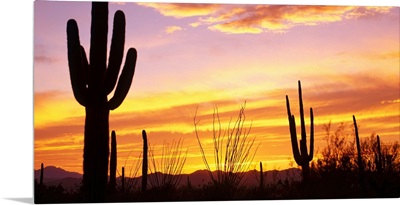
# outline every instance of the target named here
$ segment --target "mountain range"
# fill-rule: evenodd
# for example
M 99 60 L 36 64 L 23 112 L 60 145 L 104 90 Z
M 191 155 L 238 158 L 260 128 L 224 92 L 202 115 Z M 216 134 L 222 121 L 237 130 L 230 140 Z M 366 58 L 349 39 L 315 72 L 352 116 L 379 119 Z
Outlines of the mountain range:
M 54 186 L 61 185 L 67 190 L 77 190 L 80 186 L 82 178 L 82 174 L 75 172 L 70 172 L 63 169 L 59 167 L 52 166 L 48 166 L 43 169 L 44 175 L 43 179 L 43 183 L 48 186 Z M 265 183 L 276 183 L 287 179 L 296 181 L 301 179 L 301 170 L 296 168 L 289 168 L 291 169 L 279 170 L 272 170 L 264 172 L 264 179 Z M 187 185 L 189 180 L 192 187 L 200 187 L 206 184 L 211 180 L 210 173 L 208 170 L 199 170 L 189 174 L 180 174 L 180 184 L 177 186 L 182 186 Z M 254 187 L 259 185 L 259 181 L 260 175 L 259 171 L 255 170 L 251 170 L 246 172 L 244 176 L 242 181 L 242 185 L 250 187 Z M 34 171 L 34 179 L 39 181 L 40 175 L 40 169 Z M 217 175 L 217 171 L 211 172 L 215 178 Z M 154 174 L 149 174 L 148 178 L 154 178 Z M 135 179 L 141 180 L 141 175 Z M 157 173 L 159 177 L 163 174 Z M 118 178 L 120 179 L 120 175 Z

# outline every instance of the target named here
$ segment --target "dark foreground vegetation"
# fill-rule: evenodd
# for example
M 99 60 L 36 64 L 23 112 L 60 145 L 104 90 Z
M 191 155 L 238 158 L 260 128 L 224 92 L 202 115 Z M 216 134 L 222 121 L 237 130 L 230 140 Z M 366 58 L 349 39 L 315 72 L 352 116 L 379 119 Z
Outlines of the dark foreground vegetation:
M 227 178 L 220 183 L 215 183 L 211 180 L 206 184 L 199 186 L 192 185 L 189 178 L 176 177 L 168 182 L 164 176 L 148 175 L 148 181 L 159 181 L 159 183 L 149 183 L 147 190 L 143 190 L 141 184 L 141 178 L 126 178 L 122 184 L 122 177 L 117 177 L 115 189 L 108 189 L 104 202 L 150 202 L 173 201 L 192 201 L 267 200 L 314 199 L 340 199 L 363 198 L 400 198 L 400 165 L 399 146 L 398 142 L 386 143 L 380 141 L 378 136 L 373 133 L 370 137 L 360 141 L 360 150 L 362 154 L 362 169 L 360 173 L 357 157 L 356 141 L 353 134 L 347 130 L 352 127 L 343 123 L 333 131 L 330 123 L 324 125 L 326 133 L 325 139 L 328 145 L 319 151 L 318 156 L 310 163 L 309 176 L 307 181 L 291 176 L 278 180 L 271 176 L 267 177 L 265 172 L 254 171 L 254 175 L 248 175 L 256 180 L 258 184 L 249 186 L 242 183 L 235 185 Z M 35 183 L 35 203 L 84 203 L 82 189 L 70 190 L 63 188 L 62 184 L 55 186 L 47 186 L 38 179 Z M 181 183 L 169 183 L 175 180 Z

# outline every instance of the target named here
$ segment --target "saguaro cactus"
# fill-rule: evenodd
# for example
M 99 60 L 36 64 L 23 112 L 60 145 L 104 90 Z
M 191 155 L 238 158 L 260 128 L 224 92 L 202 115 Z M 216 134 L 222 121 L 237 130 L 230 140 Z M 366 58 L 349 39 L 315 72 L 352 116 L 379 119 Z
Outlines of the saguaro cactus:
M 300 110 L 301 130 L 300 151 L 298 145 L 297 138 L 295 118 L 291 113 L 290 109 L 290 105 L 288 96 L 286 94 L 286 102 L 289 125 L 291 137 L 292 150 L 296 163 L 302 167 L 303 181 L 307 181 L 309 174 L 309 162 L 313 159 L 314 139 L 313 109 L 310 108 L 310 151 L 308 154 L 307 149 L 306 132 L 304 116 L 302 96 L 301 83 L 302 82 L 298 81 L 299 104 Z
M 364 168 L 362 158 L 362 154 L 361 150 L 360 141 L 359 137 L 358 128 L 355 116 L 353 114 L 353 120 L 355 131 L 355 136 L 357 151 L 357 161 L 359 172 L 359 178 L 361 187 L 364 194 L 366 194 L 366 189 L 364 179 Z
M 39 185 L 42 186 L 43 184 L 44 169 L 44 167 L 43 163 L 41 163 L 40 178 Z
M 382 158 L 381 149 L 380 142 L 380 138 L 378 134 L 377 137 L 377 155 L 375 160 L 376 162 L 376 168 L 378 173 L 381 173 L 383 168 Z
M 122 167 L 122 171 L 121 182 L 121 188 L 123 194 L 125 191 L 125 171 L 124 167 Z
M 263 190 L 264 186 L 264 178 L 263 167 L 262 162 L 259 163 L 260 169 L 260 190 Z
M 83 187 L 86 201 L 95 202 L 104 200 L 104 198 L 107 182 L 109 147 L 109 111 L 117 108 L 122 103 L 130 88 L 135 69 L 137 53 L 133 47 L 128 50 L 124 67 L 119 78 L 118 77 L 123 56 L 125 36 L 125 17 L 123 11 L 117 11 L 114 16 L 113 31 L 108 66 L 107 65 L 107 43 L 108 21 L 108 2 L 92 2 L 92 9 L 91 34 L 89 63 L 84 49 L 80 43 L 77 23 L 74 19 L 70 19 L 67 24 L 68 61 L 69 65 L 70 78 L 74 96 L 78 103 L 85 107 L 86 116 L 84 134 Z M 118 78 L 118 83 L 115 90 L 112 98 L 108 101 L 108 95 L 113 91 Z
M 147 189 L 147 185 L 148 167 L 148 146 L 147 135 L 145 130 L 142 131 L 143 143 L 143 153 L 142 170 L 142 192 L 145 192 Z
M 116 181 L 116 177 L 117 159 L 117 149 L 116 134 L 114 130 L 113 130 L 111 134 L 111 145 L 110 164 L 110 182 L 109 180 L 110 191 L 113 192 L 115 191 Z
M 363 171 L 362 155 L 361 150 L 359 136 L 358 132 L 358 128 L 355 116 L 353 114 L 353 120 L 355 131 L 356 146 L 357 150 L 357 162 L 360 173 L 364 172 Z

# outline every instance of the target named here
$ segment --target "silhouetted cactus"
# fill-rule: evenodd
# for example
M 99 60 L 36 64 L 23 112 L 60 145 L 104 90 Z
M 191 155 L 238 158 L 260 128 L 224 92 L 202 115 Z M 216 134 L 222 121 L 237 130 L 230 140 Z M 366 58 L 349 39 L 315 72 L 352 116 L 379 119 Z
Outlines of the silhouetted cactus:
M 145 130 L 142 131 L 143 145 L 143 154 L 142 171 L 142 192 L 144 192 L 147 190 L 147 186 L 148 170 L 148 146 L 147 135 Z
M 260 189 L 261 191 L 264 187 L 264 179 L 263 166 L 261 161 L 260 164 Z
M 85 107 L 86 114 L 84 135 L 83 188 L 86 201 L 95 202 L 103 201 L 107 183 L 108 167 L 109 145 L 109 111 L 117 108 L 122 103 L 130 88 L 135 69 L 137 54 L 135 48 L 130 48 L 127 53 L 125 64 L 118 81 L 113 97 L 109 101 L 107 96 L 112 92 L 117 82 L 124 51 L 125 31 L 125 17 L 123 11 L 117 11 L 114 16 L 113 31 L 108 66 L 107 65 L 107 43 L 108 21 L 108 2 L 92 2 L 92 14 L 90 48 L 90 52 L 89 63 L 84 49 L 80 43 L 77 23 L 74 19 L 70 19 L 67 24 L 68 61 L 69 65 L 70 78 L 74 96 L 78 103 Z
M 41 163 L 40 178 L 40 180 L 39 185 L 42 186 L 43 184 L 44 171 L 44 167 L 43 163 Z
M 359 137 L 358 130 L 358 128 L 355 116 L 353 114 L 353 120 L 355 132 L 356 145 L 357 149 L 357 162 L 360 174 L 361 173 L 363 172 L 363 167 L 362 156 Z
M 110 182 L 109 180 L 110 191 L 113 192 L 115 191 L 116 182 L 116 178 L 117 160 L 117 149 L 116 134 L 114 130 L 113 130 L 111 134 L 111 145 L 110 164 Z
M 125 170 L 123 166 L 122 168 L 122 174 L 121 179 L 122 193 L 126 192 L 125 191 Z
M 355 116 L 353 114 L 353 121 L 354 125 L 356 142 L 357 152 L 357 163 L 359 171 L 359 178 L 361 189 L 362 187 L 363 194 L 366 194 L 366 188 L 364 180 L 364 168 L 362 158 L 362 154 L 361 150 L 360 141 L 359 137 L 358 128 Z
M 383 165 L 382 160 L 381 148 L 380 143 L 380 138 L 378 134 L 377 136 L 377 149 L 376 164 L 377 172 L 380 173 L 381 173 L 383 168 L 382 165 Z
M 298 146 L 296 129 L 296 125 L 294 115 L 291 114 L 290 107 L 289 99 L 286 94 L 286 102 L 289 125 L 291 137 L 291 141 L 294 158 L 297 164 L 301 166 L 302 168 L 303 181 L 307 181 L 309 176 L 309 162 L 313 159 L 314 137 L 313 110 L 314 109 L 310 108 L 310 151 L 308 154 L 307 149 L 306 132 L 304 116 L 302 96 L 301 84 L 299 80 L 298 82 L 299 104 L 300 110 L 301 130 L 301 134 L 300 147 Z

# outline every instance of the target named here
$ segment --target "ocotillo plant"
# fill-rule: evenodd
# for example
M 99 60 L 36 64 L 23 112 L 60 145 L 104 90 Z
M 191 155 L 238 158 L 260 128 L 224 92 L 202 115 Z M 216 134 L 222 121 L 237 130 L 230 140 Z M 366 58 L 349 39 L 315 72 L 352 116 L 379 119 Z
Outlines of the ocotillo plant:
M 300 80 L 298 82 L 299 104 L 300 110 L 301 130 L 301 134 L 300 147 L 298 146 L 296 128 L 295 117 L 291 114 L 290 107 L 289 99 L 286 94 L 286 102 L 289 124 L 291 139 L 292 149 L 294 157 L 296 163 L 302 167 L 302 171 L 303 181 L 306 182 L 309 176 L 309 162 L 313 159 L 314 137 L 313 110 L 314 109 L 310 108 L 310 150 L 308 154 L 307 150 L 306 131 L 305 124 L 303 106 L 302 93 Z
M 70 77 L 73 93 L 75 98 L 79 104 L 85 107 L 86 116 L 85 121 L 84 138 L 83 171 L 83 188 L 86 201 L 96 202 L 101 201 L 104 197 L 107 182 L 109 147 L 109 111 L 118 108 L 125 98 L 130 88 L 135 69 L 137 53 L 133 47 L 128 50 L 124 67 L 118 80 L 118 76 L 123 56 L 125 36 L 125 17 L 123 11 L 117 11 L 114 17 L 113 30 L 108 65 L 107 64 L 107 43 L 108 21 L 108 2 L 92 2 L 92 12 L 90 48 L 89 62 L 87 59 L 85 51 L 80 43 L 77 23 L 74 19 L 70 19 L 67 24 L 67 36 L 68 58 Z M 108 100 L 108 95 L 114 90 L 115 84 L 116 86 L 113 97 Z
M 117 160 L 117 147 L 116 136 L 116 132 L 113 130 L 111 134 L 111 145 L 110 164 L 110 182 L 109 180 L 110 191 L 113 192 L 115 191 L 116 182 L 116 178 Z
M 147 135 L 145 130 L 142 131 L 143 145 L 143 154 L 142 171 L 142 192 L 145 192 L 147 188 L 147 184 L 148 168 L 148 146 Z

